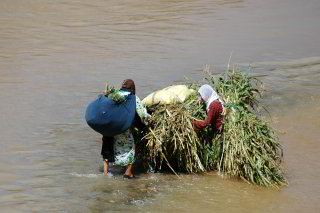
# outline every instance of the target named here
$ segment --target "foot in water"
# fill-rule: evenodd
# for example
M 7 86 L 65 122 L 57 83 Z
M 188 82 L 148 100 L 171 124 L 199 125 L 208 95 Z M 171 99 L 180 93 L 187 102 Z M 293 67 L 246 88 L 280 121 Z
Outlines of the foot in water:
M 126 175 L 126 174 L 122 177 L 125 179 L 135 179 L 136 177 L 132 175 L 133 176 Z
M 134 178 L 133 171 L 132 173 L 133 168 L 132 164 L 129 164 L 127 167 L 127 168 L 124 175 L 123 176 L 124 178 L 129 179 L 133 179 Z

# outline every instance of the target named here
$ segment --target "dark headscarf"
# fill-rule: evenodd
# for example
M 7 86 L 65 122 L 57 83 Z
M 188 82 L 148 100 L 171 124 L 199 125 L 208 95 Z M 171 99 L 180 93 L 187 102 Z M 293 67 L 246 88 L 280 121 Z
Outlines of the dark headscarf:
M 126 90 L 130 92 L 134 95 L 135 95 L 135 85 L 134 81 L 130 79 L 127 79 L 123 81 L 121 88 L 122 89 Z

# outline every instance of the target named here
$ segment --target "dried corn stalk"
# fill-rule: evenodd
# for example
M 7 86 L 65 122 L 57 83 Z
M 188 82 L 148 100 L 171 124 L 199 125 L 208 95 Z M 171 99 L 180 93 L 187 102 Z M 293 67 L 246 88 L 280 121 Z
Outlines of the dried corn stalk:
M 282 155 L 282 150 L 278 139 L 269 125 L 259 114 L 256 110 L 260 107 L 258 101 L 261 96 L 262 83 L 240 71 L 233 70 L 228 72 L 223 76 L 221 75 L 215 76 L 208 72 L 207 82 L 218 92 L 225 103 L 225 121 L 223 134 L 213 137 L 212 133 L 209 128 L 197 133 L 193 128 L 191 122 L 194 118 L 203 119 L 206 115 L 202 107 L 196 100 L 195 96 L 191 97 L 182 104 L 169 105 L 156 107 L 152 117 L 153 126 L 149 128 L 144 137 L 148 141 L 147 146 L 150 156 L 161 158 L 160 165 L 164 159 L 173 171 L 185 171 L 190 173 L 201 172 L 212 170 L 217 170 L 226 175 L 238 177 L 248 182 L 265 186 L 287 184 L 280 167 L 280 163 Z

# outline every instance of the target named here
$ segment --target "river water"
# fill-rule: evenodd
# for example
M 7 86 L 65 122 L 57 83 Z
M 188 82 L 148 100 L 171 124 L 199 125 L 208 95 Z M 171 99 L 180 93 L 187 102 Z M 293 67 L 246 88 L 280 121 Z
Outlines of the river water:
M 156 1 L 138 0 L 0 0 L 0 208 L 0 212 L 111 212 L 115 211 L 136 212 L 319 212 L 320 186 L 319 140 L 320 118 L 319 96 L 320 92 L 320 0 L 281 0 L 160 0 Z M 257 76 L 266 84 L 266 95 L 264 101 L 272 116 L 272 125 L 277 131 L 284 149 L 284 169 L 290 185 L 279 189 L 268 189 L 221 177 L 214 173 L 203 175 L 185 175 L 180 179 L 168 174 L 141 174 L 137 180 L 123 180 L 120 173 L 108 178 L 102 175 L 102 161 L 100 156 L 101 138 L 85 124 L 84 115 L 87 104 L 103 90 L 105 82 L 118 87 L 124 78 L 132 78 L 136 81 L 138 95 L 142 98 L 152 91 L 183 80 L 185 76 L 197 80 L 203 78 L 202 69 L 207 63 L 216 71 L 221 73 L 226 67 L 231 54 L 231 64 L 242 66 L 252 66 L 251 74 Z

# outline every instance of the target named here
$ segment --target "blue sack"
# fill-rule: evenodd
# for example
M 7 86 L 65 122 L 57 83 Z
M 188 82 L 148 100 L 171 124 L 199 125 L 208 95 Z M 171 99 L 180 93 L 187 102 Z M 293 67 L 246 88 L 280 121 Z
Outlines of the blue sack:
M 89 104 L 86 110 L 85 118 L 88 125 L 97 132 L 105 136 L 114 136 L 124 132 L 131 127 L 134 121 L 136 112 L 136 97 L 133 95 L 128 95 L 126 101 L 121 103 L 117 103 L 113 101 L 107 97 L 103 95 L 99 95 L 98 98 Z

